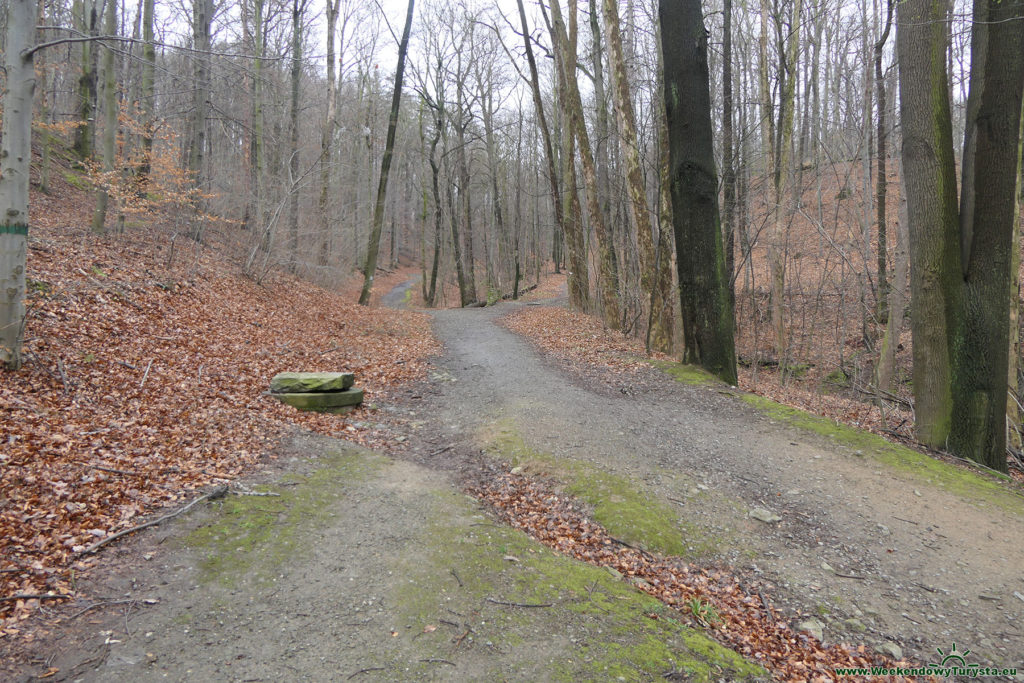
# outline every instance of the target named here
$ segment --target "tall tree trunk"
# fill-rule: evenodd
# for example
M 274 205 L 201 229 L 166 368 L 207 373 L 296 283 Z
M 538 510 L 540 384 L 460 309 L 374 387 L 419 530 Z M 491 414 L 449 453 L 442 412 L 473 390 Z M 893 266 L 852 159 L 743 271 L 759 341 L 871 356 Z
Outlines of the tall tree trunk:
M 434 247 L 428 288 L 425 298 L 425 305 L 432 308 L 435 304 L 436 286 L 438 271 L 440 250 L 442 242 L 442 207 L 439 186 L 439 167 L 435 157 L 436 149 L 441 137 L 443 122 L 443 115 L 439 110 L 435 119 L 435 134 L 431 141 L 429 159 L 431 170 L 431 186 L 434 203 Z
M 729 291 L 731 300 L 735 306 L 735 236 L 736 178 L 734 160 L 733 100 L 732 77 L 732 0 L 723 0 L 723 103 L 722 124 L 723 146 L 723 211 L 722 220 L 725 239 L 726 273 L 730 283 Z
M 531 90 L 535 109 L 544 144 L 548 181 L 555 215 L 556 231 L 553 237 L 553 259 L 557 273 L 560 263 L 558 248 L 560 242 L 558 232 L 565 234 L 565 221 L 562 199 L 558 185 L 558 177 L 556 160 L 552 143 L 550 130 L 547 124 L 540 87 L 538 72 L 530 38 L 530 33 L 522 0 L 516 0 L 523 32 L 524 42 L 531 79 Z M 589 286 L 585 260 L 583 260 L 583 271 L 571 272 L 568 279 L 569 302 L 572 307 L 582 310 L 589 308 Z
M 888 254 L 888 242 L 886 208 L 887 186 L 887 144 L 886 115 L 887 109 L 885 76 L 883 68 L 883 52 L 891 29 L 894 4 L 894 0 L 886 0 L 887 7 L 885 25 L 881 36 L 874 46 L 875 83 L 877 92 L 878 116 L 876 137 L 877 153 L 876 204 L 877 238 L 877 284 L 878 294 L 877 315 L 880 323 L 886 323 L 889 315 L 889 288 L 887 268 Z
M 685 342 L 684 361 L 697 363 L 730 384 L 737 384 L 737 375 L 733 331 L 734 325 L 719 216 L 717 175 L 715 170 L 707 46 L 708 34 L 704 26 L 700 0 L 659 0 L 659 13 L 663 34 L 672 36 L 672 40 L 662 41 L 665 69 L 664 93 L 668 125 L 671 173 L 671 187 Z
M 143 132 L 142 137 L 142 160 L 138 173 L 140 186 L 144 189 L 148 181 L 151 165 L 154 132 L 155 90 L 155 68 L 156 54 L 154 40 L 154 0 L 142 0 L 142 63 L 140 97 Z
M 93 234 L 102 234 L 105 230 L 105 222 L 109 199 L 109 188 L 113 180 L 115 161 L 115 147 L 118 123 L 117 81 L 112 46 L 105 46 L 102 61 L 104 104 L 104 124 L 102 158 L 104 179 L 97 191 L 96 203 L 91 226 Z M 117 34 L 117 0 L 106 0 L 108 6 L 105 21 L 104 33 L 112 36 Z
M 81 43 L 81 73 L 78 83 L 78 101 L 79 123 L 75 131 L 74 150 L 81 160 L 88 159 L 93 155 L 94 126 L 94 117 L 97 98 L 96 47 L 95 42 L 85 41 Z M 73 11 L 78 30 L 92 37 L 98 36 L 99 22 L 97 0 L 77 0 Z
M 194 58 L 193 110 L 190 119 L 190 148 L 188 158 L 188 169 L 192 176 L 193 183 L 199 188 L 205 187 L 205 161 L 207 142 L 206 132 L 210 98 L 210 70 L 211 26 L 213 10 L 212 0 L 193 0 L 193 25 L 194 43 L 197 53 Z M 201 215 L 203 199 L 200 193 L 193 203 L 194 216 L 191 231 L 192 238 L 197 241 L 201 240 L 204 222 Z
M 290 187 L 289 208 L 289 270 L 293 273 L 297 272 L 298 257 L 299 191 L 298 184 L 299 166 L 299 102 L 302 67 L 302 55 L 303 23 L 306 4 L 305 0 L 293 0 L 292 9 L 292 32 L 290 81 L 291 89 L 289 121 L 290 129 L 289 183 Z
M 568 32 L 559 7 L 560 0 L 551 3 L 553 40 L 560 55 L 560 76 L 565 85 L 568 122 L 574 138 L 579 147 L 587 198 L 588 216 L 594 229 L 600 266 L 599 288 L 601 293 L 602 319 L 609 328 L 617 330 L 620 326 L 619 313 L 618 278 L 614 255 L 614 247 L 601 210 L 595 164 L 590 141 L 583 114 L 582 102 L 576 77 L 576 0 L 570 0 L 568 9 L 569 19 Z
M 405 25 L 399 47 L 393 95 L 387 135 L 382 163 L 372 226 L 367 248 L 367 256 L 364 271 L 364 282 L 358 303 L 365 306 L 369 303 L 376 266 L 385 205 L 388 179 L 393 153 L 400 103 L 405 62 L 414 9 L 414 0 L 409 0 Z
M 771 275 L 772 317 L 777 355 L 782 376 L 789 361 L 788 356 L 789 343 L 785 315 L 785 272 L 787 256 L 787 231 L 789 208 L 785 207 L 787 183 L 791 174 L 792 156 L 790 152 L 794 126 L 796 70 L 803 0 L 794 0 L 790 25 L 791 29 L 784 54 L 780 56 L 780 75 L 792 74 L 781 80 L 776 152 L 774 156 L 775 198 L 775 209 L 769 258 Z
M 1005 426 L 1007 393 L 1009 306 L 1013 237 L 1018 201 L 1016 192 L 1020 158 L 1020 128 L 1024 80 L 1024 0 L 975 0 L 971 50 L 970 85 L 967 108 L 960 207 L 960 236 L 962 267 L 962 305 L 952 339 L 953 362 L 952 393 L 952 417 L 949 444 L 952 451 L 998 470 L 1007 471 Z
M 0 141 L 0 360 L 9 371 L 20 369 L 25 319 L 25 305 L 27 237 L 29 227 L 29 174 L 31 159 L 31 131 L 35 77 L 33 53 L 28 51 L 35 32 L 36 0 L 8 0 L 4 60 L 6 82 L 2 97 L 2 137 Z
M 615 245 L 616 224 L 612 217 L 611 203 L 610 154 L 609 144 L 611 137 L 608 115 L 608 99 L 605 83 L 603 59 L 604 52 L 600 28 L 600 22 L 597 6 L 597 0 L 589 0 L 589 22 L 592 40 L 591 46 L 594 92 L 595 115 L 594 119 L 595 149 L 595 161 L 597 176 L 597 190 L 603 218 L 608 229 L 610 244 Z M 611 251 L 615 273 L 619 274 L 619 260 L 614 247 Z M 628 235 L 623 231 L 623 239 Z
M 917 438 L 931 448 L 945 448 L 949 434 L 952 406 L 951 383 L 952 376 L 949 341 L 951 329 L 956 319 L 960 265 L 955 167 L 945 58 L 946 8 L 944 3 L 931 0 L 904 0 L 898 4 L 897 46 L 899 66 L 903 172 L 907 194 L 910 239 L 913 354 L 913 381 Z
M 328 205 L 330 185 L 331 156 L 330 152 L 334 138 L 336 123 L 336 83 L 335 60 L 335 36 L 340 0 L 326 0 L 327 22 L 327 52 L 326 56 L 327 76 L 327 112 L 321 136 L 320 179 L 320 193 L 318 201 L 319 216 L 321 223 L 320 242 L 317 257 L 317 266 L 324 267 L 328 264 L 331 248 L 332 224 L 331 218 L 328 214 Z
M 635 116 L 633 109 L 621 36 L 617 0 L 603 0 L 603 8 L 615 97 L 614 102 L 617 117 L 633 222 L 636 227 L 641 269 L 640 278 L 642 291 L 650 297 L 648 336 L 651 348 L 666 352 L 671 349 L 671 316 L 665 316 L 666 308 L 661 298 L 663 293 L 656 283 L 658 276 L 658 265 L 643 170 L 641 164 Z

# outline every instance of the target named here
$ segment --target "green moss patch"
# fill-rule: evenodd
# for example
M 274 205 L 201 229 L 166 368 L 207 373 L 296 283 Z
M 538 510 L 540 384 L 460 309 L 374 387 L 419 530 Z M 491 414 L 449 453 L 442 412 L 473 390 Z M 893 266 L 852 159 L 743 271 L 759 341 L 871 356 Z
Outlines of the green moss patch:
M 1002 482 L 1009 479 L 995 472 L 988 476 L 931 457 L 885 439 L 881 436 L 824 418 L 792 407 L 786 406 L 754 394 L 742 394 L 740 398 L 767 416 L 801 429 L 805 429 L 830 439 L 839 444 L 859 450 L 904 475 L 938 487 L 972 501 L 989 501 L 1010 512 L 1024 515 L 1024 498 L 1006 489 Z
M 186 536 L 182 542 L 184 546 L 206 550 L 201 565 L 203 579 L 233 586 L 241 576 L 251 573 L 258 580 L 268 580 L 275 575 L 275 570 L 297 555 L 307 552 L 308 544 L 303 541 L 303 533 L 321 524 L 331 513 L 331 503 L 345 495 L 345 487 L 363 480 L 387 462 L 383 457 L 354 446 L 328 449 L 317 461 L 317 469 L 306 475 L 292 475 L 274 487 L 258 487 L 258 492 L 276 494 L 271 496 L 246 496 L 230 495 L 222 501 L 216 519 Z
M 649 362 L 655 367 L 661 370 L 676 380 L 686 384 L 697 386 L 720 386 L 724 384 L 722 380 L 698 366 L 669 361 L 650 360 Z
M 400 591 L 398 602 L 412 624 L 410 639 L 426 658 L 450 651 L 452 640 L 472 627 L 471 641 L 462 647 L 492 647 L 495 668 L 477 673 L 481 679 L 510 680 L 652 680 L 671 670 L 683 672 L 693 681 L 736 680 L 765 675 L 763 670 L 678 620 L 679 615 L 655 599 L 636 590 L 607 571 L 554 553 L 517 530 L 486 523 L 464 496 L 439 493 L 437 509 L 429 529 L 430 556 L 407 569 L 409 581 Z M 430 674 L 426 664 L 422 671 L 410 670 L 410 674 Z
M 565 492 L 591 506 L 593 519 L 607 529 L 612 536 L 647 551 L 693 559 L 721 552 L 726 539 L 709 535 L 699 527 L 681 518 L 678 509 L 654 496 L 628 479 L 606 471 L 590 463 L 559 458 L 530 448 L 509 421 L 498 422 L 491 434 L 484 436 L 485 451 L 533 474 L 550 477 L 561 483 Z

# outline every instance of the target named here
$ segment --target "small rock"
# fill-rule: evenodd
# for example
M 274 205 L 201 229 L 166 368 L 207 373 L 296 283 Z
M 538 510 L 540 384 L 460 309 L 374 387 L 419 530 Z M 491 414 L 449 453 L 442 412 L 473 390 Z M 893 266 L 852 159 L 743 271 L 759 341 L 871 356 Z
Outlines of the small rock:
M 697 484 L 696 487 L 701 491 L 707 491 L 709 487 L 703 484 Z
M 915 496 L 920 497 L 922 497 L 922 493 L 918 490 L 916 488 L 913 492 Z
M 859 620 L 855 618 L 848 618 L 843 621 L 843 625 L 849 630 L 854 632 L 861 633 L 866 631 L 866 626 Z
M 831 573 L 834 573 L 834 568 L 826 562 L 822 562 L 820 566 L 824 570 Z
M 400 435 L 396 437 L 395 441 L 398 443 L 403 443 L 407 441 L 407 437 Z
M 155 664 L 158 658 L 156 654 L 147 651 L 146 655 L 146 659 L 149 664 Z
M 517 475 L 522 474 L 523 470 L 524 469 L 520 466 L 515 466 L 517 467 L 513 467 L 510 471 L 510 474 L 515 475 Z
M 749 516 L 765 523 L 774 523 L 782 520 L 781 516 L 765 508 L 754 508 L 750 511 Z
M 824 625 L 817 619 L 812 618 L 801 622 L 797 626 L 799 630 L 807 633 L 813 636 L 820 641 L 823 640 L 824 634 Z
M 881 524 L 878 524 L 877 526 L 881 534 L 887 536 L 891 534 L 891 530 L 885 525 Z
M 1014 597 L 1018 598 L 1019 600 L 1024 601 L 1024 594 L 1018 591 L 1014 591 L 1013 593 Z
M 887 655 L 896 660 L 901 660 L 903 657 L 903 652 L 901 647 L 891 641 L 885 641 L 885 642 L 874 647 L 875 651 L 881 654 Z
M 791 489 L 786 492 L 786 495 L 792 496 L 796 496 L 801 494 L 801 491 L 798 489 Z
M 520 562 L 519 558 L 516 557 L 511 555 L 505 555 L 502 559 L 509 562 L 518 563 Z
M 612 567 L 606 566 L 605 569 L 612 577 L 618 580 L 622 578 L 623 575 L 619 571 Z

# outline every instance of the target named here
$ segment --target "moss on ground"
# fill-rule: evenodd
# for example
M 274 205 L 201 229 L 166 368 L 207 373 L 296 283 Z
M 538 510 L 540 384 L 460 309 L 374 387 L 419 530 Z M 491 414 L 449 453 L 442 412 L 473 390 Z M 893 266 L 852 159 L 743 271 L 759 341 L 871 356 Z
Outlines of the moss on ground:
M 431 549 L 427 558 L 407 568 L 408 581 L 399 592 L 398 603 L 412 623 L 410 644 L 415 643 L 423 660 L 451 650 L 451 642 L 471 627 L 470 642 L 463 642 L 462 647 L 494 648 L 494 669 L 481 673 L 484 680 L 652 680 L 671 670 L 683 672 L 693 681 L 738 680 L 766 675 L 764 671 L 703 634 L 677 621 L 677 613 L 604 570 L 557 554 L 515 529 L 486 523 L 464 496 L 440 492 L 426 539 Z M 410 674 L 429 676 L 429 662 Z M 521 605 L 499 605 L 490 600 Z
M 1009 478 L 997 472 L 981 473 L 939 460 L 901 445 L 893 443 L 878 435 L 791 407 L 751 393 L 738 392 L 734 394 L 767 416 L 797 428 L 804 429 L 833 440 L 836 443 L 858 450 L 902 475 L 938 487 L 972 501 L 992 503 L 1010 512 L 1024 515 L 1024 498 L 1005 488 L 1004 484 Z M 693 385 L 721 385 L 721 381 L 697 367 L 664 361 L 650 361 L 653 365 L 678 381 Z
M 292 475 L 283 479 L 281 485 L 257 488 L 258 492 L 275 494 L 267 496 L 229 496 L 219 503 L 220 509 L 216 520 L 190 533 L 181 543 L 185 546 L 205 550 L 205 556 L 200 565 L 203 579 L 233 586 L 241 576 L 251 572 L 257 580 L 269 580 L 276 575 L 275 570 L 297 555 L 306 552 L 310 548 L 303 533 L 322 524 L 331 513 L 330 503 L 344 495 L 344 486 L 364 479 L 385 464 L 385 458 L 354 446 L 345 446 L 327 450 L 317 461 L 318 468 L 306 475 Z
M 652 552 L 694 559 L 720 553 L 728 542 L 726 538 L 710 535 L 698 526 L 682 518 L 676 508 L 653 496 L 626 478 L 603 470 L 589 463 L 561 458 L 535 450 L 527 445 L 510 420 L 497 422 L 484 438 L 486 451 L 517 466 L 549 476 L 560 482 L 566 492 L 591 506 L 593 519 L 605 527 L 613 537 Z
M 742 394 L 740 398 L 767 416 L 831 439 L 836 443 L 858 450 L 891 468 L 898 473 L 940 488 L 971 501 L 992 503 L 1010 512 L 1024 515 L 1024 498 L 1007 489 L 1005 485 L 1009 478 L 994 472 L 988 475 L 939 460 L 901 445 L 893 443 L 876 434 L 840 423 L 751 394 Z
M 669 361 L 649 360 L 652 365 L 661 370 L 676 380 L 689 385 L 700 386 L 727 386 L 721 379 L 698 366 Z

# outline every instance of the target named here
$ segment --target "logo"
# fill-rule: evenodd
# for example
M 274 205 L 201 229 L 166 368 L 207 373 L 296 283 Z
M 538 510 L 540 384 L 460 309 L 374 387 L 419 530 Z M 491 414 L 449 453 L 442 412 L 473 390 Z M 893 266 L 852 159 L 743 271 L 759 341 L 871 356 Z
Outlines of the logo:
M 965 657 L 971 653 L 970 649 L 959 651 L 956 644 L 954 642 L 951 649 L 948 653 L 944 652 L 942 648 L 935 648 L 942 659 L 940 663 L 929 665 L 936 668 L 955 667 L 965 669 L 979 668 L 979 664 L 967 664 Z

